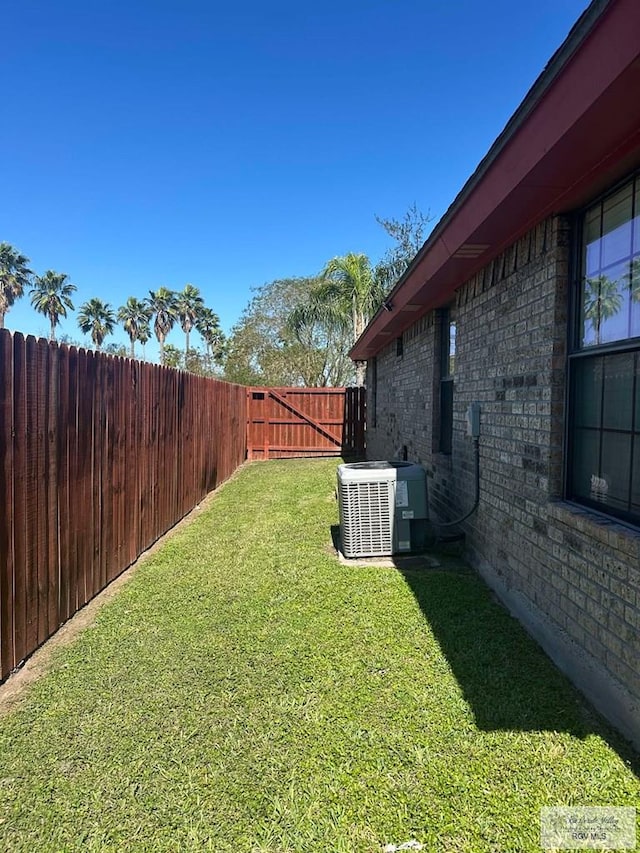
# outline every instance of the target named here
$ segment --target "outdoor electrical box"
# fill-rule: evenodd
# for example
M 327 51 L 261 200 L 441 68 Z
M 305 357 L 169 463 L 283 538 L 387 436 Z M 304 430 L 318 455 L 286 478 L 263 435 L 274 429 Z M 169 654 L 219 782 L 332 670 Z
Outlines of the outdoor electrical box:
M 401 461 L 374 461 L 339 465 L 337 473 L 341 544 L 344 556 L 348 558 L 359 557 L 388 556 L 424 549 L 428 536 L 428 507 L 426 477 L 424 469 L 420 465 Z

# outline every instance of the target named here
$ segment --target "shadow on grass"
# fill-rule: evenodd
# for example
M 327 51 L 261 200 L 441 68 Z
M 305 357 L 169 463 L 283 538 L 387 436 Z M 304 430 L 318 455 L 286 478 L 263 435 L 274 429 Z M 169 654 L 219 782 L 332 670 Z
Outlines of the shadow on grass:
M 394 562 L 417 601 L 475 717 L 477 726 L 483 730 L 540 731 L 564 731 L 580 739 L 596 733 L 606 740 L 635 773 L 640 777 L 640 756 L 624 738 L 616 733 L 558 669 L 539 646 L 497 600 L 482 579 L 457 559 L 445 556 L 441 561 L 443 570 L 418 570 L 402 565 L 402 558 Z
M 396 557 L 389 561 L 403 577 L 420 607 L 481 730 L 536 731 L 563 731 L 582 739 L 591 734 L 599 734 L 615 751 L 640 778 L 640 754 L 606 722 L 558 669 L 537 643 L 529 636 L 519 622 L 509 614 L 482 579 L 458 557 L 442 553 L 421 556 Z M 334 544 L 339 544 L 339 529 L 336 525 L 331 531 Z

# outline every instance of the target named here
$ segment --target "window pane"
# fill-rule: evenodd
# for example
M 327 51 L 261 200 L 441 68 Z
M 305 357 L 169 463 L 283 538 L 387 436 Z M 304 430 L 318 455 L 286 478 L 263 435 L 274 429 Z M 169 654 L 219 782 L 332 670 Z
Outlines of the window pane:
M 582 341 L 583 346 L 595 345 L 629 338 L 630 304 L 629 261 L 609 267 L 605 273 L 584 279 L 582 303 L 582 326 L 583 330 Z
M 629 483 L 631 459 L 631 436 L 618 433 L 604 432 L 602 438 L 602 459 L 600 477 L 602 481 L 603 499 L 614 507 L 625 510 L 628 508 Z
M 603 360 L 599 358 L 591 358 L 581 360 L 575 364 L 574 389 L 573 399 L 575 426 L 580 427 L 599 427 L 601 423 Z
M 600 342 L 604 343 L 627 339 L 629 335 L 630 303 L 630 293 L 627 262 L 623 268 L 619 266 L 610 270 L 607 278 L 609 282 L 601 287 L 600 298 L 600 325 L 599 330 Z
M 601 266 L 601 205 L 599 204 L 586 213 L 585 218 L 584 234 L 585 254 L 585 273 L 587 277 L 593 276 L 599 273 Z
M 574 433 L 572 468 L 572 492 L 574 497 L 598 499 L 592 496 L 592 483 L 597 486 L 594 479 L 599 477 L 598 463 L 599 455 L 599 433 L 594 430 L 586 430 L 578 429 Z
M 585 211 L 582 223 L 582 270 L 575 311 L 580 325 L 580 347 L 601 347 L 593 357 L 570 356 L 570 412 L 569 459 L 567 495 L 588 504 L 596 503 L 604 513 L 640 523 L 640 348 L 635 345 L 640 338 L 640 172 L 621 187 Z
M 629 183 L 615 194 L 606 199 L 603 203 L 603 211 L 602 264 L 604 268 L 612 264 L 630 256 L 632 250 L 631 245 L 632 196 L 633 184 Z
M 455 370 L 456 341 L 456 323 L 451 321 L 449 328 L 449 375 L 453 377 Z
M 634 368 L 635 357 L 632 352 L 606 358 L 604 362 L 604 383 L 603 424 L 604 428 L 632 430 Z

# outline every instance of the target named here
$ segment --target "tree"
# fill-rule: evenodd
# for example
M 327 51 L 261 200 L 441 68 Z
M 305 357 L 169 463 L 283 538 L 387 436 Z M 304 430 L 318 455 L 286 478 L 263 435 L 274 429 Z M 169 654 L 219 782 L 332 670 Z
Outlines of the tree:
M 146 304 L 150 311 L 151 316 L 155 315 L 154 330 L 155 334 L 160 346 L 160 362 L 163 363 L 164 348 L 166 338 L 178 318 L 176 306 L 176 296 L 174 292 L 165 287 L 161 287 L 156 291 L 149 291 L 150 295 L 146 300 Z
M 207 355 L 217 363 L 221 363 L 223 359 L 225 351 L 225 336 L 219 324 L 219 317 L 211 308 L 205 307 L 199 312 L 195 322 L 195 327 L 204 341 L 207 348 Z
M 77 349 L 85 349 L 86 347 L 85 343 L 77 339 L 71 337 L 67 332 L 58 336 L 58 343 L 70 347 L 74 347 Z
M 145 348 L 151 336 L 151 333 L 149 323 L 149 319 L 147 319 L 146 323 L 138 328 L 138 341 L 140 342 L 142 349 L 142 357 L 143 361 L 146 361 L 146 355 Z
M 204 307 L 204 301 L 200 295 L 199 289 L 188 283 L 181 292 L 176 295 L 176 312 L 182 329 L 185 334 L 185 351 L 187 355 L 189 351 L 189 340 L 190 332 L 197 323 L 198 318 Z
M 295 307 L 306 302 L 310 291 L 319 284 L 319 278 L 288 278 L 270 282 L 255 290 L 255 295 L 232 331 L 227 343 L 223 374 L 227 380 L 249 385 L 294 386 L 322 386 L 330 383 L 338 385 L 347 384 L 353 375 L 353 366 L 347 355 L 349 344 L 349 334 L 329 340 L 322 333 L 320 324 L 315 328 L 314 333 L 306 338 L 297 336 L 289 323 L 289 318 Z M 337 363 L 334 372 L 328 376 L 328 366 L 333 359 Z
M 340 386 L 354 383 L 353 364 L 348 355 L 352 340 L 348 326 L 339 319 L 337 323 L 315 316 L 307 311 L 307 305 L 299 305 L 293 310 L 288 319 L 288 325 L 304 352 L 308 352 L 308 357 L 318 374 L 317 386 Z
M 188 354 L 185 354 L 184 362 L 184 366 L 186 370 L 197 375 L 208 377 L 214 377 L 218 375 L 217 366 L 213 356 L 208 352 L 201 351 L 195 348 L 191 348 Z
M 187 371 L 196 375 L 207 377 L 214 377 L 219 375 L 212 357 L 208 353 L 193 347 L 189 349 L 188 353 L 178 347 L 171 344 L 166 344 L 164 348 L 163 359 L 162 363 L 164 366 Z
M 68 274 L 58 273 L 52 270 L 48 270 L 41 276 L 36 276 L 34 280 L 34 286 L 30 291 L 31 303 L 36 310 L 49 318 L 51 326 L 50 337 L 51 342 L 55 340 L 55 329 L 61 317 L 67 317 L 67 310 L 73 310 L 74 306 L 70 296 L 77 290 L 76 286 L 68 281 Z
M 363 254 L 350 253 L 341 257 L 336 257 L 329 261 L 321 275 L 321 281 L 310 291 L 307 301 L 298 309 L 292 312 L 291 323 L 295 329 L 314 322 L 321 323 L 325 328 L 332 327 L 336 330 L 350 329 L 350 343 L 353 344 L 363 332 L 368 321 L 382 303 L 385 293 L 374 275 L 368 257 Z M 356 362 L 356 384 L 361 387 L 364 383 L 366 362 Z
M 23 296 L 25 287 L 29 284 L 32 273 L 27 266 L 30 260 L 8 243 L 0 242 L 0 328 L 4 328 L 5 315 L 17 299 Z
M 584 317 L 591 322 L 596 334 L 596 344 L 601 343 L 601 327 L 603 322 L 617 314 L 622 309 L 622 296 L 619 291 L 617 282 L 603 275 L 585 279 L 584 310 Z
M 395 242 L 394 246 L 388 250 L 376 266 L 374 274 L 382 290 L 387 294 L 401 277 L 425 241 L 427 228 L 432 219 L 428 214 L 423 214 L 414 203 L 405 214 L 403 220 L 386 219 L 376 216 L 376 220 Z
M 184 369 L 184 353 L 177 347 L 170 344 L 166 344 L 163 349 L 161 363 L 165 366 L 180 369 Z
M 110 305 L 98 298 L 92 298 L 80 306 L 77 320 L 79 327 L 84 334 L 90 334 L 95 347 L 99 352 L 106 335 L 112 335 L 116 321 L 116 316 Z
M 129 356 L 129 353 L 126 346 L 120 343 L 112 342 L 106 345 L 105 345 L 102 351 L 107 354 L 119 357 L 126 358 Z
M 117 320 L 121 322 L 130 339 L 130 357 L 135 359 L 135 342 L 140 339 L 141 331 L 143 327 L 148 327 L 151 316 L 149 307 L 142 301 L 134 297 L 128 297 L 126 303 L 118 309 Z

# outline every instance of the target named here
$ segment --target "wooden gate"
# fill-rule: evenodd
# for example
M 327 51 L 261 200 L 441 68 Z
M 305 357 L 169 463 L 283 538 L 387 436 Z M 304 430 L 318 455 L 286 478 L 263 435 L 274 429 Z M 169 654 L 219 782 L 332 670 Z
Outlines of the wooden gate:
M 247 389 L 247 459 L 265 459 L 296 457 L 337 456 L 361 456 L 364 452 L 365 418 L 365 388 L 280 388 L 252 387 Z

